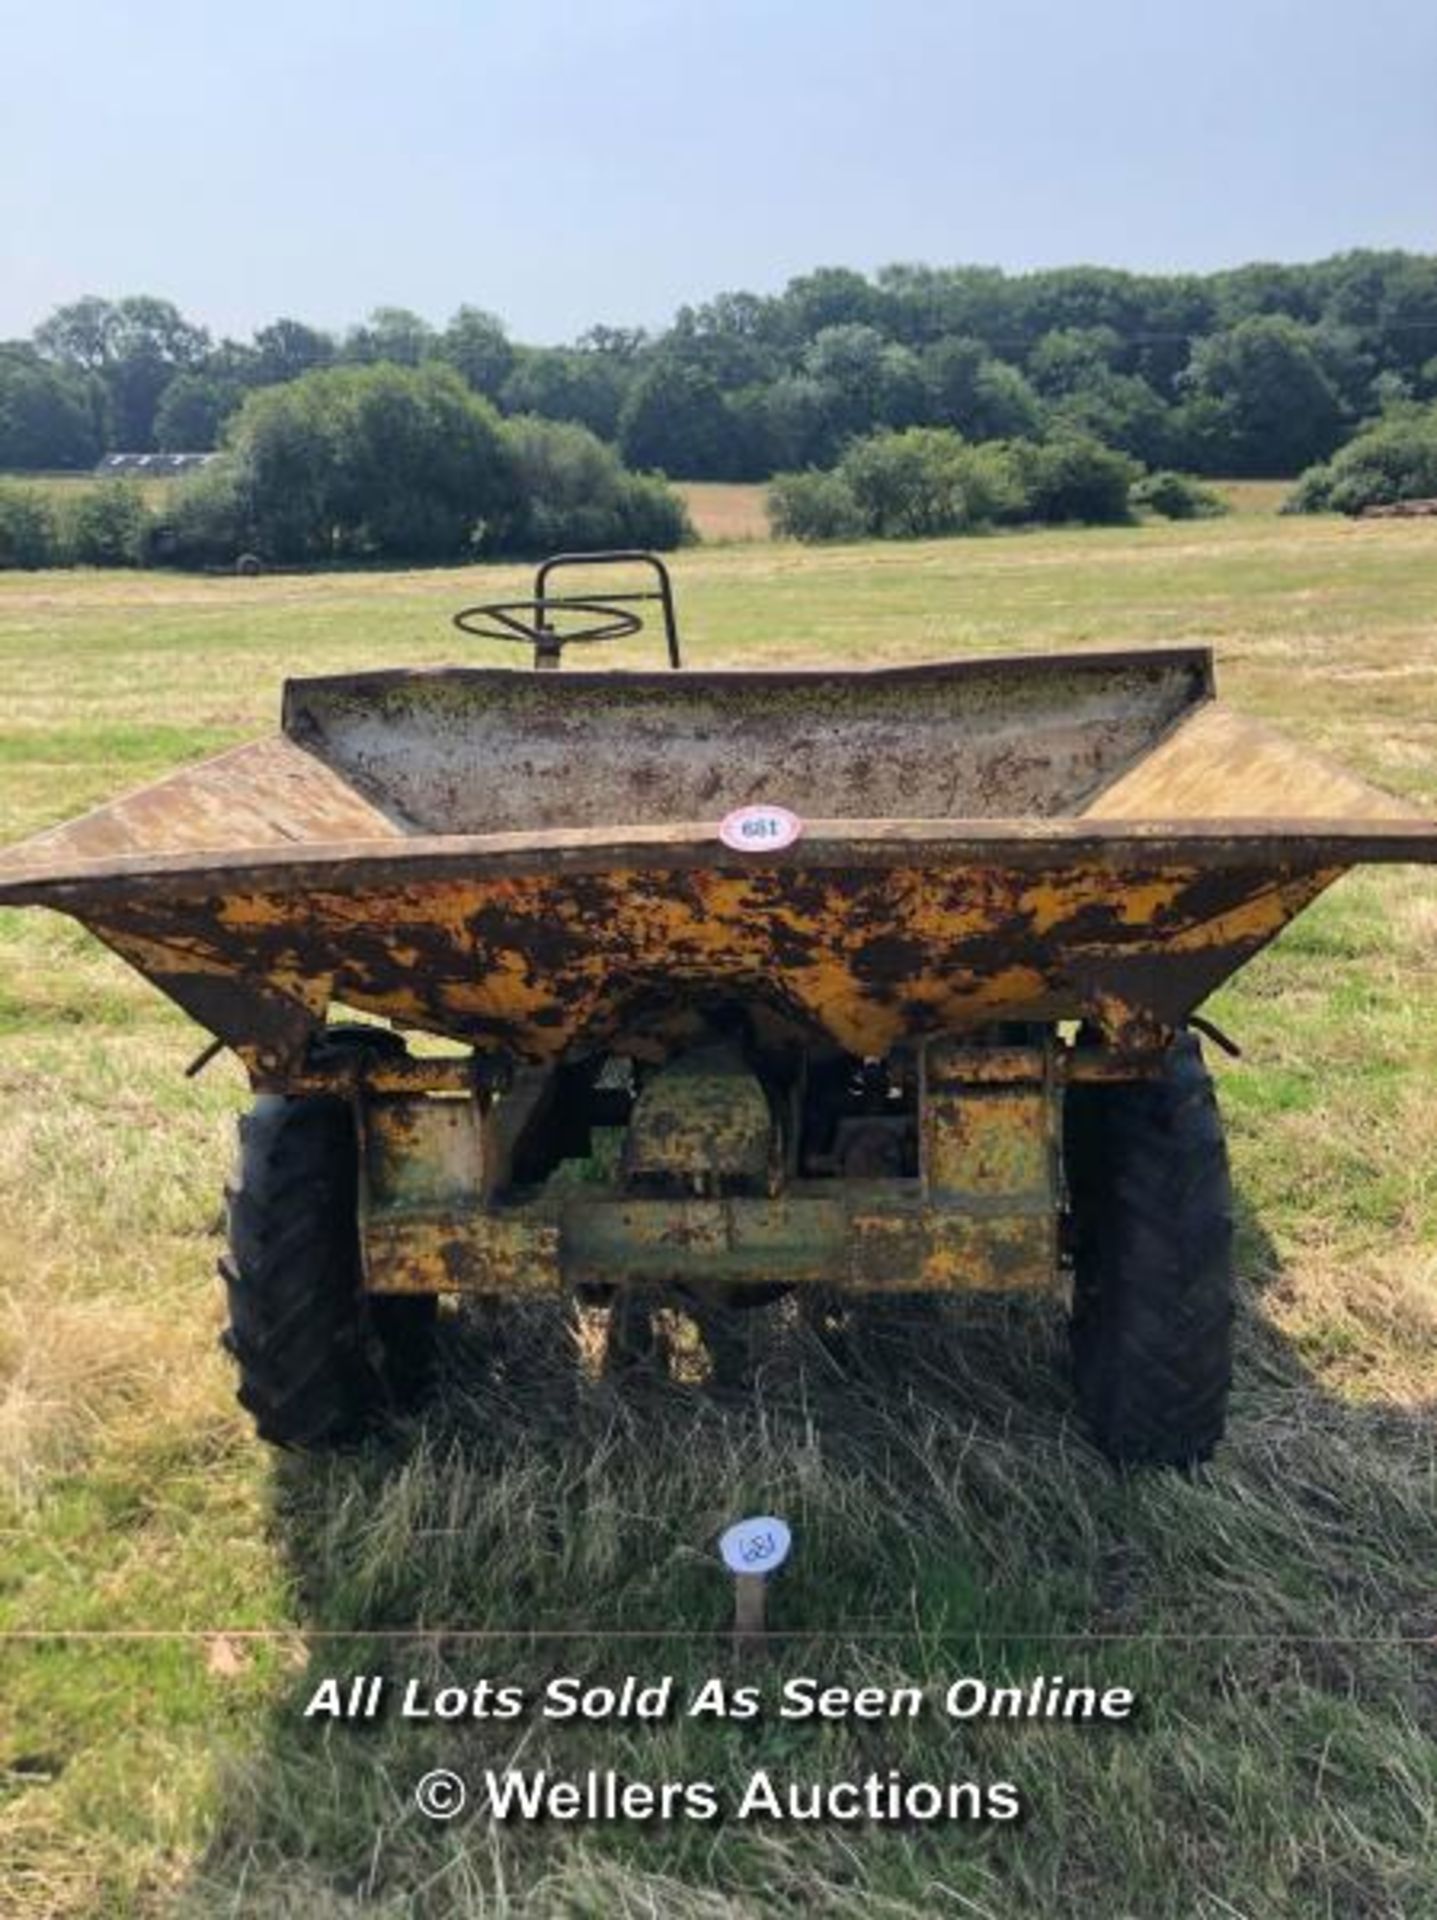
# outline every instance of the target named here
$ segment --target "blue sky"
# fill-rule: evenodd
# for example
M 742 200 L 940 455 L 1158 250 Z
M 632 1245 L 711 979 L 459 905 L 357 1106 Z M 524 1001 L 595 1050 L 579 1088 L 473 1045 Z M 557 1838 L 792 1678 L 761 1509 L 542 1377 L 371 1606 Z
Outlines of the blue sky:
M 668 0 L 387 0 L 253 0 L 221 8 L 201 0 L 0 0 L 0 337 L 26 332 L 56 303 L 87 293 L 164 293 L 213 330 L 243 334 L 281 313 L 337 327 L 384 303 L 409 305 L 439 323 L 463 301 L 493 308 L 522 340 L 567 339 L 591 322 L 662 324 L 680 302 L 739 287 L 768 292 L 812 265 L 978 261 L 1012 269 L 1086 261 L 1148 269 L 1207 268 L 1254 259 L 1305 259 L 1356 245 L 1437 249 L 1437 7 L 1432 0 L 1068 0 L 925 0 Z

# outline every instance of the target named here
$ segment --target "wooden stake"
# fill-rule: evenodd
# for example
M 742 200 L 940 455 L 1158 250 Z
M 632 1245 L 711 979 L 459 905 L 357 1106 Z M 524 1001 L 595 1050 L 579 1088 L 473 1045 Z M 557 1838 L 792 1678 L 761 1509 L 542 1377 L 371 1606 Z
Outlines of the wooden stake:
M 737 1646 L 749 1645 L 762 1637 L 765 1625 L 766 1577 L 760 1574 L 742 1573 L 734 1577 L 735 1610 L 734 1615 L 734 1639 Z
M 760 1515 L 741 1520 L 726 1529 L 719 1542 L 720 1557 L 734 1579 L 734 1615 L 733 1638 L 735 1651 L 754 1650 L 764 1637 L 767 1578 L 787 1560 L 793 1538 L 788 1523 L 774 1515 Z

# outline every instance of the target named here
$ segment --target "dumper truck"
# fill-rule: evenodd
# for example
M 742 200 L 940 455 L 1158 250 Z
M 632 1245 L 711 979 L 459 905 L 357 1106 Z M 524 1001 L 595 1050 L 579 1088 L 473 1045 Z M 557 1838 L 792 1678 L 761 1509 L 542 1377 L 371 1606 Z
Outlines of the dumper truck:
M 239 1395 L 265 1440 L 300 1449 L 345 1443 L 425 1389 L 440 1297 L 567 1295 L 612 1311 L 655 1300 L 730 1311 L 767 1301 L 1038 1293 L 1068 1304 L 1076 1399 L 1099 1446 L 1116 1461 L 1187 1465 L 1209 1456 L 1223 1431 L 1231 1365 L 1232 1195 L 1222 1125 L 1202 1047 L 1206 998 L 1354 864 L 1437 859 L 1437 824 L 1217 700 L 1211 651 L 1201 646 L 964 659 L 873 669 L 699 670 L 683 665 L 669 574 L 654 556 L 556 556 L 527 600 L 464 610 L 463 631 L 531 646 L 533 667 L 358 671 L 289 679 L 276 734 L 193 765 L 0 855 L 0 903 L 69 913 L 240 1060 L 250 1080 L 222 1264 Z M 557 670 L 571 646 L 636 633 L 657 610 L 668 658 L 652 670 Z M 634 566 L 641 591 L 557 592 L 556 577 L 575 563 Z

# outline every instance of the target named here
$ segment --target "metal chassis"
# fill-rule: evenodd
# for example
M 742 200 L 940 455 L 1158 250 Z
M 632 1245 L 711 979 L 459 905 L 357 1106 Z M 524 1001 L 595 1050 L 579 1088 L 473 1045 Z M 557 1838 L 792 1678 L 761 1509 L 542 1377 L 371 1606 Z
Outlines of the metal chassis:
M 1065 1042 L 1052 1030 L 1039 1045 L 982 1046 L 954 1037 L 930 1039 L 919 1049 L 918 1178 L 774 1180 L 768 1193 L 637 1196 L 590 1168 L 566 1162 L 538 1191 L 510 1191 L 508 1159 L 521 1092 L 494 1099 L 495 1075 L 482 1059 L 398 1060 L 376 1056 L 354 1064 L 346 1078 L 307 1074 L 285 1091 L 346 1091 L 354 1104 L 361 1146 L 360 1233 L 366 1288 L 375 1293 L 525 1295 L 630 1287 L 723 1291 L 776 1284 L 870 1293 L 1054 1290 L 1059 1284 L 1061 1092 L 1069 1082 L 1142 1078 L 1158 1061 Z

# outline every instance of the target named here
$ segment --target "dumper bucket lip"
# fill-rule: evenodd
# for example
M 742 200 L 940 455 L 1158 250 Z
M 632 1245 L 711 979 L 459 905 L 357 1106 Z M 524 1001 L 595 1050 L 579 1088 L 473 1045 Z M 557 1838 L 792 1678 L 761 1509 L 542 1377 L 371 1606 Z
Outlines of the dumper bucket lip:
M 1056 671 L 1091 670 L 1096 677 L 1117 669 L 1186 667 L 1194 672 L 1194 694 L 1197 701 L 1215 697 L 1214 650 L 1206 644 L 1128 648 L 1079 649 L 1049 653 L 975 653 L 961 658 L 864 667 L 836 663 L 766 667 L 685 667 L 681 673 L 653 668 L 565 669 L 560 673 L 535 675 L 530 669 L 452 664 L 423 667 L 362 669 L 331 675 L 293 676 L 284 681 L 281 715 L 282 730 L 301 742 L 307 731 L 300 704 L 305 691 L 381 692 L 437 679 L 475 685 L 505 683 L 576 696 L 615 687 L 666 696 L 718 687 L 799 688 L 820 686 L 836 681 L 896 686 L 977 680 L 998 676 L 1008 680 L 1039 679 Z
M 49 905 L 71 910 L 104 900 L 177 897 L 244 892 L 365 891 L 449 879 L 666 869 L 698 869 L 740 872 L 846 868 L 1004 866 L 1031 871 L 1076 862 L 1145 872 L 1180 864 L 1204 868 L 1343 869 L 1361 863 L 1437 863 L 1437 822 L 1395 816 L 1392 820 L 1229 818 L 1218 823 L 1175 820 L 1100 820 L 1078 816 L 1040 820 L 820 819 L 807 821 L 795 846 L 759 856 L 726 848 L 713 821 L 605 830 L 554 830 L 474 836 L 420 836 L 206 853 L 124 856 L 66 862 L 46 872 L 0 882 L 0 906 Z

